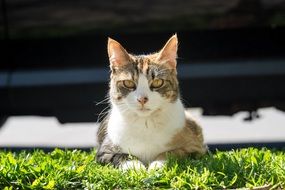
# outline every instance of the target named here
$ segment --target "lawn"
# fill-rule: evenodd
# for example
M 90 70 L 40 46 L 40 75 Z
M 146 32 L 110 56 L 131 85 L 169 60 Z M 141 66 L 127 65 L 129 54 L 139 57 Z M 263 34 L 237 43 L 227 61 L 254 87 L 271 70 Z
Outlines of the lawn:
M 187 158 L 189 159 L 180 160 L 173 158 L 169 158 L 167 167 L 161 170 L 149 172 L 132 170 L 125 172 L 116 169 L 110 166 L 102 166 L 94 161 L 96 150 L 92 150 L 88 152 L 77 150 L 65 150 L 55 149 L 54 151 L 46 153 L 40 150 L 15 152 L 3 151 L 0 152 L 0 189 L 103 189 L 226 189 L 266 187 L 262 189 L 285 189 L 285 152 L 262 149 L 249 148 L 223 152 L 218 151 L 212 154 L 209 154 L 198 160 Z

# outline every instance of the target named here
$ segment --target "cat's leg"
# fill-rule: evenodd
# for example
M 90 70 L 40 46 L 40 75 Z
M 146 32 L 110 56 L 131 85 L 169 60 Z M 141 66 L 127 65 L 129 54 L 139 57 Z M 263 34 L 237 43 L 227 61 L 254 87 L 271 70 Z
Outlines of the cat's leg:
M 189 151 L 188 153 L 187 150 L 183 148 L 179 149 L 176 149 L 171 151 L 167 151 L 162 153 L 157 156 L 155 160 L 151 162 L 148 168 L 149 171 L 153 170 L 157 170 L 163 168 L 165 165 L 167 158 L 169 155 L 173 155 L 181 157 L 185 157 L 185 156 L 189 155 Z
M 108 137 L 105 137 L 105 138 L 101 144 L 99 146 L 97 150 L 96 158 L 97 162 L 101 163 L 102 164 L 111 164 L 116 167 L 120 165 L 121 162 L 123 162 L 128 159 L 128 154 L 125 154 L 120 152 L 120 148 L 112 143 Z
M 164 152 L 158 155 L 154 160 L 154 161 L 151 162 L 148 167 L 148 171 L 154 170 L 158 170 L 163 168 L 164 167 L 168 156 L 171 155 L 177 155 L 181 156 L 185 154 L 185 152 L 181 149 L 177 149 L 175 150 Z
M 129 170 L 145 170 L 146 168 L 144 164 L 141 161 L 134 159 L 130 160 L 127 160 L 121 163 L 119 167 L 120 169 L 124 171 Z
M 197 159 L 198 158 L 205 154 L 206 150 L 206 145 L 204 149 L 200 149 L 193 152 L 190 151 L 186 148 L 181 148 L 170 151 L 167 151 L 162 153 L 157 156 L 155 160 L 151 162 L 148 168 L 149 172 L 151 170 L 155 170 L 160 169 L 164 167 L 168 156 L 171 155 L 173 155 L 182 158 L 190 155 L 194 155 Z
M 102 164 L 112 164 L 113 166 L 123 170 L 134 169 L 145 169 L 145 167 L 143 163 L 132 156 L 131 155 L 120 152 L 120 148 L 112 143 L 107 137 L 99 147 L 97 151 L 96 158 L 97 161 Z
M 132 169 L 137 170 L 146 169 L 144 165 L 141 161 L 138 160 L 133 158 L 128 154 L 120 153 L 108 152 L 98 151 L 97 154 L 97 158 L 96 158 L 99 163 L 106 164 L 110 163 L 111 164 L 115 167 L 116 167 L 124 171 Z
M 148 171 L 157 170 L 162 169 L 165 165 L 166 160 L 167 158 L 168 152 L 164 152 L 164 153 L 159 154 L 154 161 L 151 162 L 148 167 Z
M 148 171 L 157 170 L 162 169 L 165 165 L 165 160 L 156 160 L 152 162 L 151 162 L 148 167 Z
M 111 164 L 116 167 L 118 167 L 121 163 L 125 162 L 128 158 L 128 156 L 127 154 L 111 152 L 99 151 L 97 151 L 96 159 L 97 161 L 98 162 L 102 164 Z

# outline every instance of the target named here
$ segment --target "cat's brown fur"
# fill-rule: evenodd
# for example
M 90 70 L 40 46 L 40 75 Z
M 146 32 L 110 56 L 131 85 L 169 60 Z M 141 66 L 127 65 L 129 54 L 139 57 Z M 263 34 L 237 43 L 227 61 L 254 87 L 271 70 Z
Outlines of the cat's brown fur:
M 159 155 L 156 159 L 157 160 L 162 160 L 166 159 L 166 155 L 170 153 L 180 157 L 184 157 L 192 153 L 197 154 L 194 156 L 199 156 L 204 154 L 206 150 L 206 148 L 202 141 L 204 141 L 202 132 L 201 128 L 195 120 L 190 116 L 189 115 L 186 119 L 185 125 L 183 129 L 178 133 L 174 136 L 172 140 L 168 145 L 172 150 L 168 152 L 165 152 Z
M 150 90 L 160 94 L 161 98 L 170 104 L 174 104 L 180 101 L 179 96 L 179 89 L 177 77 L 176 64 L 177 38 L 175 34 L 166 44 L 160 52 L 148 55 L 135 56 L 127 53 L 127 51 L 117 42 L 115 40 L 109 39 L 108 44 L 108 52 L 110 60 L 111 76 L 110 90 L 109 95 L 113 106 L 120 106 L 125 98 L 137 89 L 130 89 L 125 87 L 123 83 L 124 80 L 132 80 L 137 86 L 139 76 L 145 76 L 149 83 Z M 193 153 L 202 155 L 207 151 L 203 141 L 202 129 L 193 118 L 182 110 L 183 113 L 177 113 L 185 117 L 184 124 L 175 131 L 172 136 L 167 142 L 163 148 L 167 151 L 162 150 L 150 160 L 148 162 L 163 160 L 165 160 L 168 154 L 172 154 L 177 156 L 184 157 Z M 98 136 L 99 148 L 97 154 L 97 161 L 105 164 L 110 163 L 115 166 L 119 166 L 130 158 L 128 154 L 120 144 L 115 144 L 108 133 L 108 128 L 110 124 L 110 117 L 117 117 L 110 113 L 101 123 L 97 135 Z M 151 83 L 157 78 L 164 80 L 163 86 L 157 89 L 151 89 Z M 166 116 L 161 115 L 163 107 L 159 108 L 152 112 L 149 117 L 153 119 Z M 160 122 L 151 121 L 153 126 L 152 127 L 159 128 L 162 132 L 164 129 L 164 124 L 160 124 L 163 120 Z M 135 113 L 129 112 L 127 113 L 123 113 L 127 119 L 131 119 L 133 117 L 138 117 Z M 149 128 L 147 118 L 144 127 Z M 166 118 L 167 120 L 172 121 L 177 118 Z M 152 142 L 144 142 L 150 144 Z M 143 163 L 147 165 L 151 163 Z M 135 157 L 133 154 L 132 159 Z

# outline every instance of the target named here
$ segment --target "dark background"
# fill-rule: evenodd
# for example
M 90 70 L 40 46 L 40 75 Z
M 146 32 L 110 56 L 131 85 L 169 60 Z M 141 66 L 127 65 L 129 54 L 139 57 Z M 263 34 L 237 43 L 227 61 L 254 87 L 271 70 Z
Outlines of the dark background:
M 60 122 L 82 122 L 97 121 L 98 115 L 107 105 L 95 105 L 106 97 L 108 86 L 108 61 L 106 51 L 106 44 L 108 35 L 117 40 L 131 53 L 147 53 L 159 50 L 166 41 L 172 34 L 177 33 L 179 38 L 178 69 L 183 99 L 186 106 L 191 107 L 202 107 L 204 115 L 231 115 L 239 111 L 248 111 L 252 113 L 248 119 L 255 118 L 255 113 L 259 108 L 272 106 L 284 111 L 285 107 L 285 6 L 285 0 L 226 0 L 206 1 L 190 0 L 168 1 L 156 0 L 150 1 L 113 0 L 109 1 L 89 0 L 78 1 L 72 0 L 45 1 L 39 0 L 1 0 L 0 11 L 0 46 L 1 50 L 0 77 L 0 124 L 4 122 L 7 117 L 14 115 L 31 115 L 56 116 Z

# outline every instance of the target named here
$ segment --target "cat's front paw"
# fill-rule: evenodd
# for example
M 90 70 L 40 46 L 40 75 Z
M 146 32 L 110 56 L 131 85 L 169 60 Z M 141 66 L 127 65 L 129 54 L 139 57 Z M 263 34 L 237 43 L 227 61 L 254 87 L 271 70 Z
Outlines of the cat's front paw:
M 129 160 L 127 161 L 126 161 L 120 164 L 119 169 L 123 170 L 121 171 L 134 170 L 146 170 L 146 168 L 142 162 L 138 160 Z
M 151 163 L 148 168 L 148 171 L 157 170 L 158 170 L 162 169 L 165 165 L 165 161 L 163 160 L 159 160 L 155 161 L 151 162 Z

